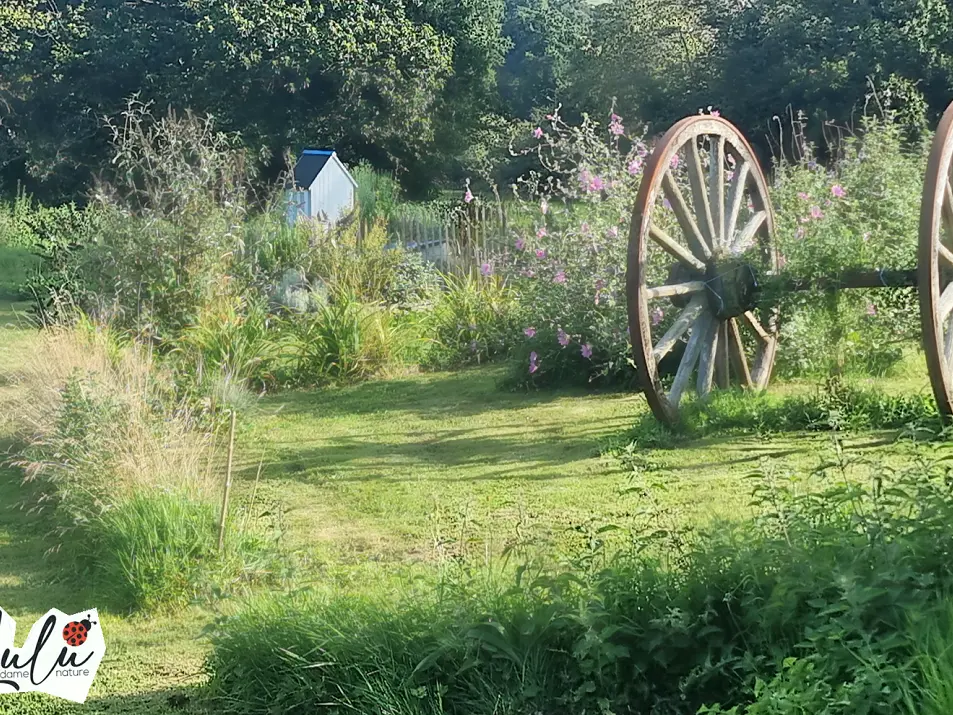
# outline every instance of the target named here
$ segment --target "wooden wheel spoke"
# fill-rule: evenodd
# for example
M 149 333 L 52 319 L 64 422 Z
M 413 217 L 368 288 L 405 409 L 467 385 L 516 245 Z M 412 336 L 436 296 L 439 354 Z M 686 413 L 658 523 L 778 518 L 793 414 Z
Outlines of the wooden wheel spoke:
M 953 282 L 943 290 L 943 291 L 940 297 L 937 311 L 940 324 L 942 325 L 953 310 Z
M 948 370 L 953 364 L 953 325 L 951 325 L 947 322 L 945 330 L 943 330 L 944 340 L 944 357 Z M 943 324 L 941 322 L 941 330 Z
M 711 314 L 703 313 L 696 319 L 684 354 L 678 369 L 668 398 L 670 403 L 677 407 L 680 402 L 683 393 L 688 384 L 695 366 L 698 360 L 701 349 L 707 337 L 712 321 Z
M 746 162 L 738 163 L 728 195 L 724 234 L 726 242 L 731 246 L 733 237 L 736 227 L 745 190 L 750 172 L 750 167 Z
M 667 172 L 662 180 L 663 192 L 671 205 L 688 243 L 695 256 L 703 261 L 711 257 L 711 251 L 702 234 L 684 198 L 671 173 Z
M 715 373 L 715 384 L 720 389 L 728 389 L 730 381 L 729 370 L 730 360 L 729 356 L 728 333 L 729 327 L 727 322 L 723 322 L 719 324 L 718 333 L 718 337 L 716 350 Z
M 947 177 L 942 208 L 942 216 L 945 222 L 947 230 L 953 233 L 953 188 L 950 177 Z
M 767 219 L 767 212 L 762 210 L 754 213 L 748 220 L 731 245 L 731 251 L 737 253 L 742 252 L 746 249 L 747 245 L 754 237 L 764 224 Z
M 713 246 L 719 246 L 724 245 L 726 241 L 724 216 L 725 212 L 725 172 L 724 168 L 725 144 L 725 136 L 719 136 L 716 140 L 710 137 L 710 148 L 711 146 L 709 173 L 709 201 L 714 229 Z
M 701 272 L 705 272 L 705 265 L 686 248 L 679 244 L 670 236 L 661 229 L 653 224 L 650 227 L 650 237 L 664 250 L 672 256 L 687 266 Z
M 937 243 L 937 251 L 939 255 L 939 258 L 946 262 L 947 266 L 953 267 L 953 252 L 938 240 Z
M 706 285 L 704 281 L 688 281 L 682 283 L 666 284 L 666 285 L 645 289 L 645 294 L 648 299 L 655 299 L 697 293 L 705 290 Z
M 678 340 L 689 328 L 701 313 L 705 305 L 704 296 L 696 295 L 683 310 L 679 316 L 653 349 L 653 357 L 657 362 L 670 352 Z
M 699 358 L 696 391 L 699 396 L 707 396 L 711 391 L 714 378 L 714 373 L 720 333 L 720 325 L 713 320 L 708 329 L 707 334 L 702 346 Z
M 699 221 L 700 227 L 709 247 L 717 246 L 716 236 L 710 203 L 698 148 L 696 141 L 692 139 L 688 144 L 688 167 L 689 181 L 692 193 L 695 214 Z
M 754 330 L 761 342 L 766 344 L 772 341 L 773 337 L 769 332 L 765 330 L 752 311 L 748 311 L 744 313 L 744 317 L 749 326 Z
M 733 367 L 743 387 L 749 388 L 753 386 L 751 374 L 743 344 L 740 330 L 737 319 L 733 318 L 727 323 L 728 341 L 729 344 L 728 349 Z

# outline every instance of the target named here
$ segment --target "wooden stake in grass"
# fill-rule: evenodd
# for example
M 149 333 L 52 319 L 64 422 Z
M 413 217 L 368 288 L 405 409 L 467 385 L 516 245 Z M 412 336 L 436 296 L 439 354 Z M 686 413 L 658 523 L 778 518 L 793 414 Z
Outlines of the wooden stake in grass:
M 232 473 L 236 419 L 236 413 L 233 409 L 231 412 L 231 420 L 228 452 L 226 477 L 223 498 L 219 528 L 218 547 L 219 551 L 222 551 L 224 546 L 224 538 L 229 499 L 232 482 Z

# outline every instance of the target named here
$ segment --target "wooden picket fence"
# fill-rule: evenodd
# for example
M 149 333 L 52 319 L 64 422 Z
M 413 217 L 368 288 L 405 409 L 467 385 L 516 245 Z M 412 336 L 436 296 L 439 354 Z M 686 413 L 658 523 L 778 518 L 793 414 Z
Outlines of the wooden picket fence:
M 458 273 L 466 273 L 490 261 L 508 245 L 508 226 L 506 212 L 502 206 L 472 205 L 455 211 L 446 217 L 399 217 L 391 220 L 389 228 L 392 241 L 409 249 L 420 251 L 425 258 L 440 266 L 442 270 Z

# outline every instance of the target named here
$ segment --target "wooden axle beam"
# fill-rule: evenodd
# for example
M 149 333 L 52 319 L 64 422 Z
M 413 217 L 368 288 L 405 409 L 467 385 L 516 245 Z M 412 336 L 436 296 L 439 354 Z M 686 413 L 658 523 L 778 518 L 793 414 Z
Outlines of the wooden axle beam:
M 785 278 L 779 278 L 780 287 L 787 291 L 804 291 L 813 290 L 834 291 L 842 289 L 904 288 L 917 287 L 917 269 L 901 270 L 881 269 L 883 270 L 848 270 L 835 277 L 822 277 L 808 280 Z

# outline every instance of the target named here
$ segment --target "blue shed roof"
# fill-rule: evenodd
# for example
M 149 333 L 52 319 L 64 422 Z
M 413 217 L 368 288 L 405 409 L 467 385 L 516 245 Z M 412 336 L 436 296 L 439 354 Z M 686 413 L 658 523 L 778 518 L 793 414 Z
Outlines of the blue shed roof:
M 336 155 L 335 150 L 304 149 L 294 168 L 294 182 L 296 186 L 305 189 L 309 189 L 328 162 L 333 161 L 338 164 L 352 184 L 356 187 L 356 183 L 347 170 Z

